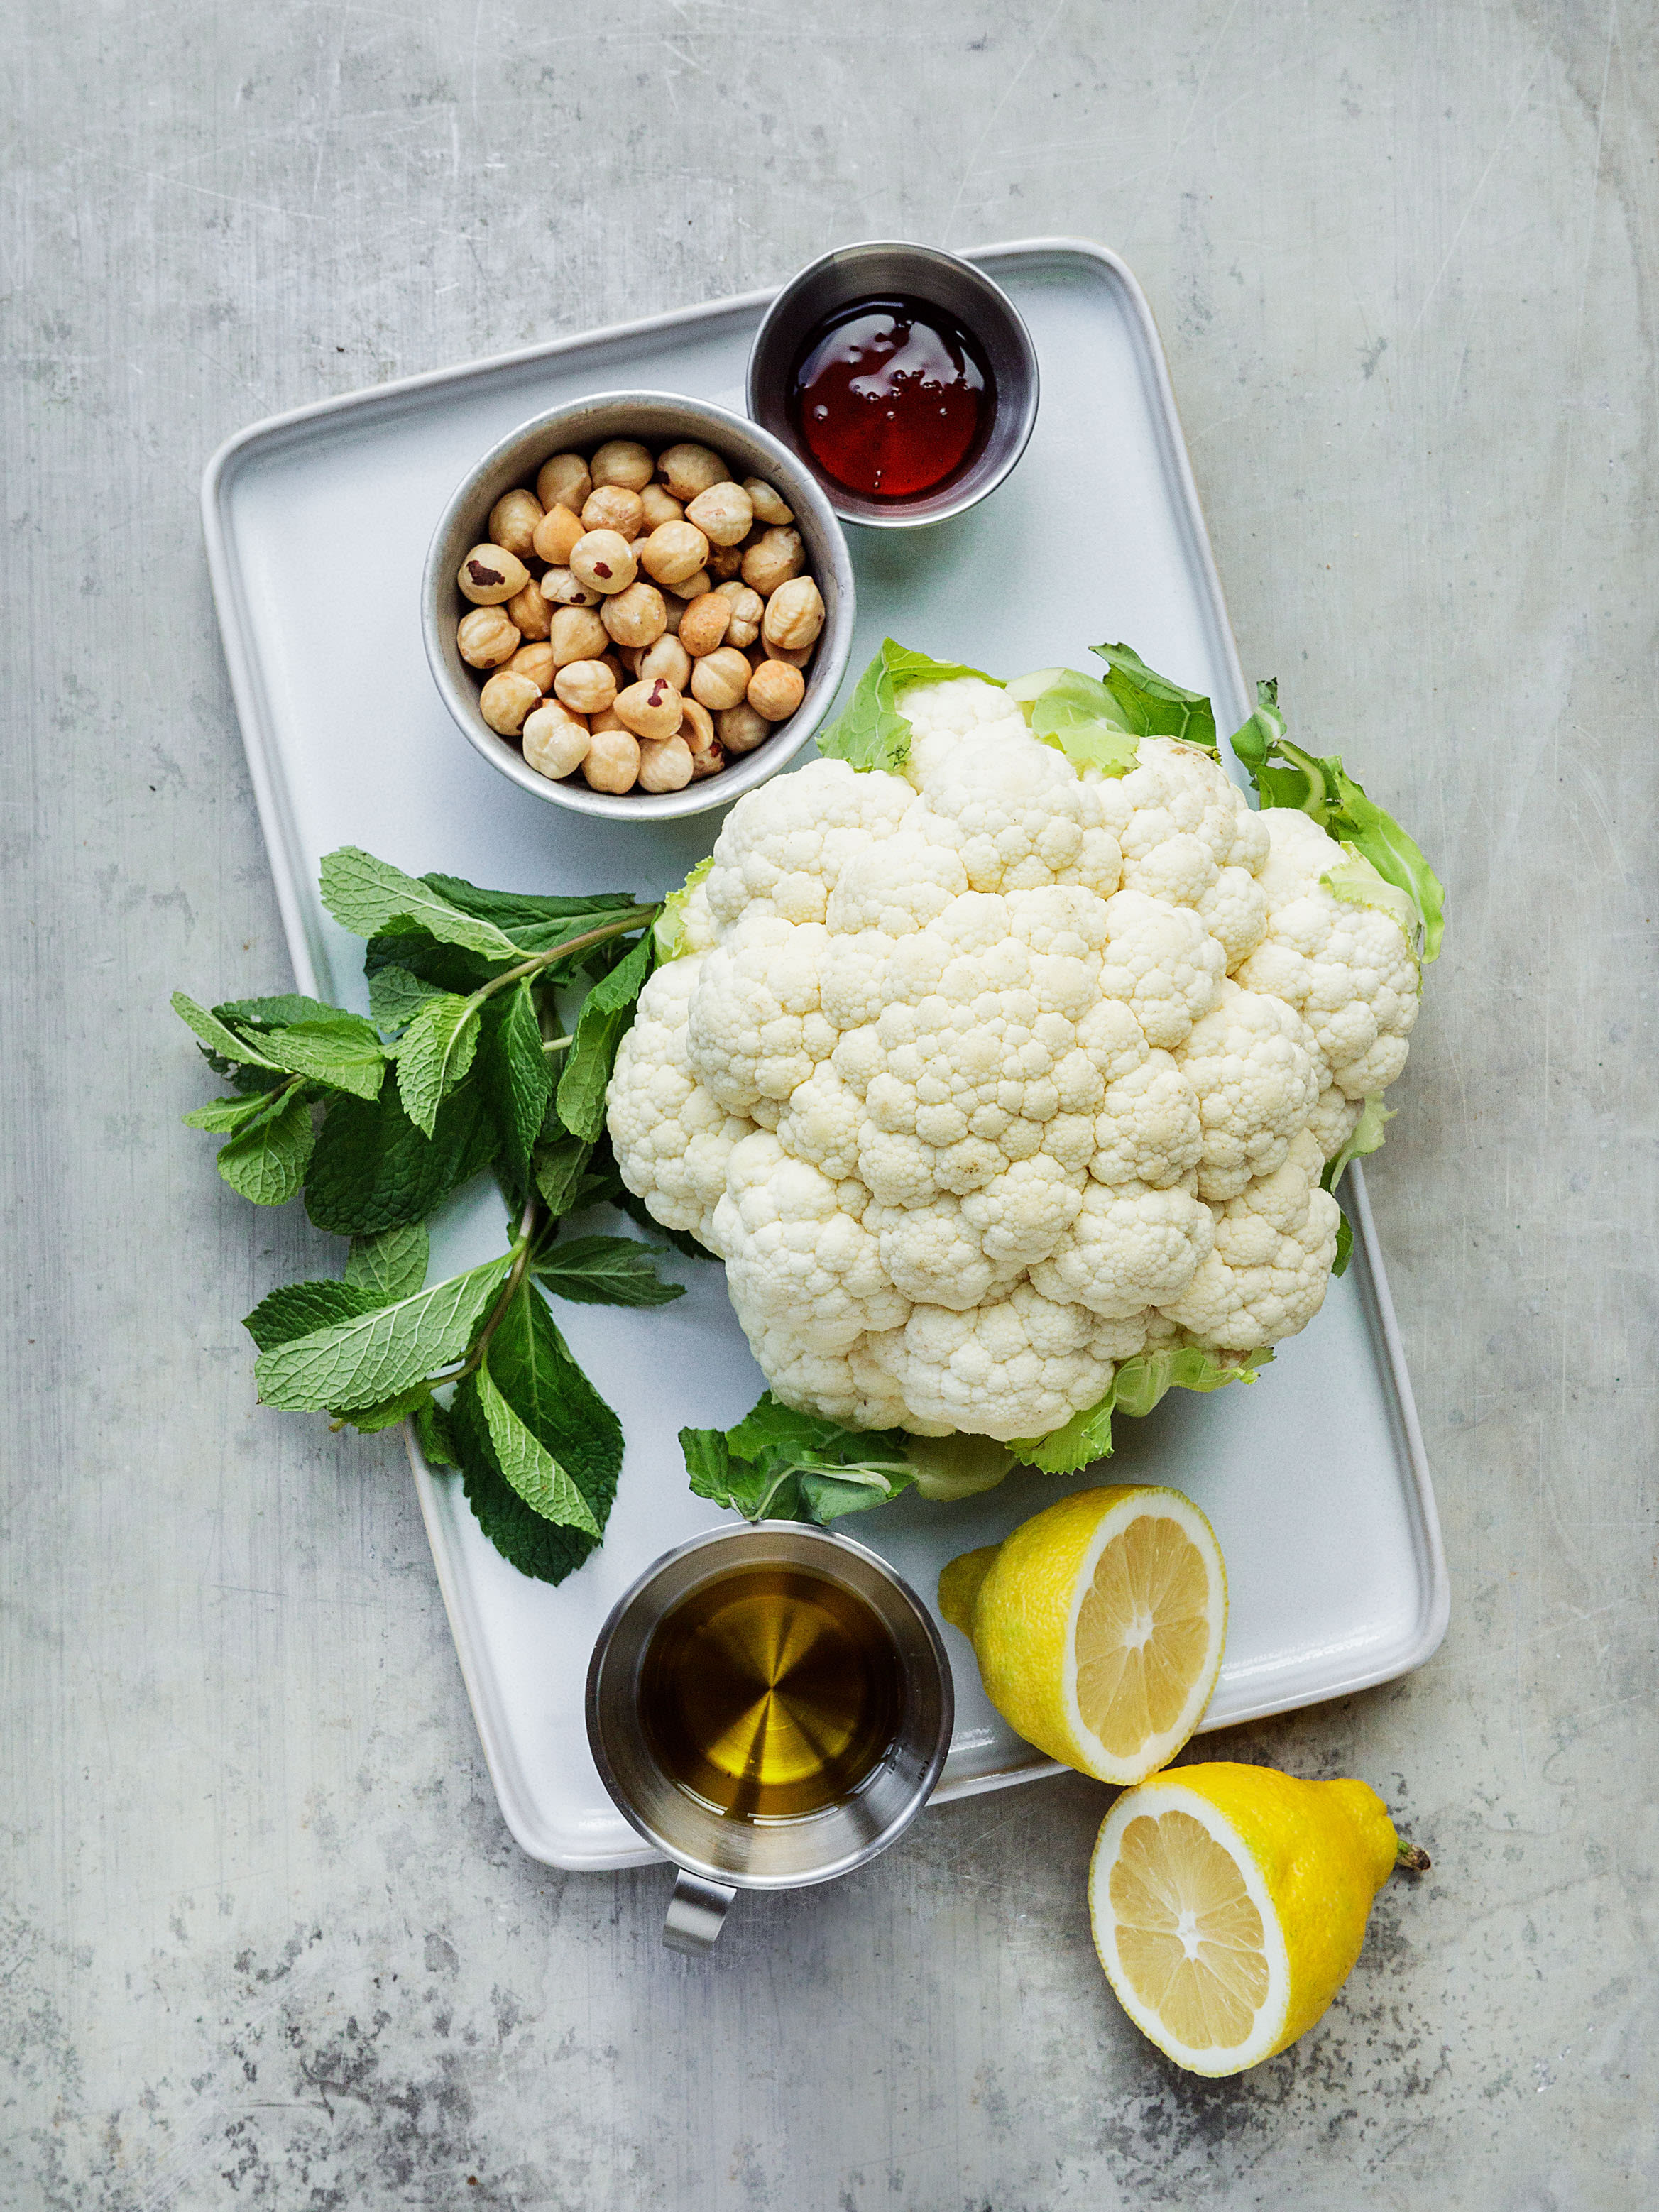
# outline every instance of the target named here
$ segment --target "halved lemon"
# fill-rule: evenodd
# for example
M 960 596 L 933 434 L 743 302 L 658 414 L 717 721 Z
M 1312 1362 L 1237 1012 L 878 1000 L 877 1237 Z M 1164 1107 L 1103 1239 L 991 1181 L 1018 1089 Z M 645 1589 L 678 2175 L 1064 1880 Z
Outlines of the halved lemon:
M 1320 2019 L 1357 1961 L 1372 1899 L 1397 1863 L 1424 1866 L 1427 1860 L 1401 1844 L 1379 1798 L 1361 1781 L 1309 1782 L 1259 1767 L 1217 1763 L 1187 1766 L 1123 1792 L 1103 1822 L 1091 1864 L 1090 1903 L 1096 1947 L 1112 1988 L 1135 2025 L 1184 2069 L 1214 2077 L 1242 2072 L 1285 2048 Z
M 960 1556 L 940 1574 L 939 1602 L 944 1617 L 971 1638 L 988 1696 L 1018 1733 L 1057 1759 L 1109 1783 L 1136 1783 L 1167 1763 L 1194 1732 L 1213 1691 L 1224 1643 L 1227 1602 L 1223 1557 L 1206 1518 L 1186 1497 L 1168 1488 L 1118 1486 L 1076 1492 L 1020 1525 L 1000 1545 Z

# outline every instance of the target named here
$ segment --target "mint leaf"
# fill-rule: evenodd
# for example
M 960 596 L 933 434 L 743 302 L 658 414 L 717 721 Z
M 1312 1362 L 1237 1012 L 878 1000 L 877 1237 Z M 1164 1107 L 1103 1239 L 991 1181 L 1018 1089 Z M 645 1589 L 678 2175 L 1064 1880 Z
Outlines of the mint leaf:
M 1257 710 L 1230 740 L 1232 750 L 1249 775 L 1262 807 L 1293 807 L 1306 813 L 1344 847 L 1351 860 L 1363 860 L 1408 899 L 1413 921 L 1405 925 L 1403 909 L 1395 909 L 1425 965 L 1437 957 L 1444 933 L 1444 889 L 1415 842 L 1347 773 L 1340 757 L 1316 757 L 1291 741 L 1277 702 L 1276 678 L 1259 683 Z M 1362 879 L 1334 869 L 1347 888 L 1331 884 L 1339 896 L 1350 896 Z
M 282 1285 L 270 1292 L 243 1321 L 261 1353 L 373 1310 L 380 1301 L 360 1284 L 325 1279 Z
M 354 1237 L 344 1269 L 344 1282 L 368 1292 L 378 1304 L 391 1304 L 423 1288 L 429 1262 L 429 1237 L 424 1223 L 416 1222 L 388 1229 L 371 1237 Z
M 1138 739 L 1127 726 L 1115 698 L 1102 681 L 1068 669 L 1054 669 L 1018 680 L 1008 687 L 1038 740 L 1062 753 L 1079 773 L 1091 768 L 1110 778 L 1121 778 L 1138 764 Z
M 216 1164 L 221 1176 L 238 1192 L 255 1204 L 270 1206 L 286 1203 L 301 1190 L 316 1139 L 310 1108 L 303 1091 L 293 1092 L 281 1109 L 232 1138 L 218 1152 Z
M 211 1011 L 217 1020 L 259 1031 L 276 1030 L 299 1022 L 336 1016 L 340 1010 L 302 994 L 283 994 L 231 1000 L 216 1005 Z
M 902 772 L 908 762 L 912 736 L 911 725 L 898 708 L 897 696 L 902 688 L 969 676 L 995 684 L 1000 680 L 963 665 L 940 663 L 887 639 L 860 678 L 847 709 L 816 737 L 820 755 L 847 761 L 855 770 Z
M 572 896 L 505 892 L 482 889 L 458 878 L 429 872 L 420 880 L 465 914 L 494 924 L 528 952 L 545 952 L 574 936 L 630 916 L 640 903 L 632 894 L 611 893 Z
M 538 1147 L 534 1157 L 534 1174 L 537 1189 L 555 1220 L 574 1210 L 583 1200 L 582 1187 L 592 1146 L 580 1139 L 566 1136 Z
M 554 1091 L 554 1072 L 544 1050 L 535 998 L 527 978 L 487 1010 L 477 1063 L 478 1082 L 501 1134 L 506 1152 L 524 1176 L 530 1172 L 532 1155 Z
M 255 1370 L 263 1402 L 287 1409 L 326 1409 L 336 1407 L 370 1406 L 407 1389 L 465 1354 L 473 1329 L 507 1271 L 505 1255 L 398 1302 L 332 1324 L 261 1353 Z
M 649 972 L 653 951 L 649 937 L 642 938 L 621 963 L 592 988 L 584 1002 L 556 1091 L 557 1113 L 567 1131 L 591 1143 L 598 1138 L 604 1125 L 605 1095 L 619 1042 L 631 1023 L 635 1004 Z
M 1129 727 L 1139 735 L 1160 735 L 1196 745 L 1219 760 L 1219 749 L 1212 708 L 1207 696 L 1188 690 L 1150 668 L 1125 644 L 1096 646 L 1091 649 L 1109 663 L 1105 684 L 1119 704 Z
M 337 1422 L 349 1425 L 366 1433 L 378 1432 L 407 1419 L 424 1408 L 431 1401 L 430 1386 L 422 1382 L 373 1406 L 356 1408 L 329 1407 Z
M 425 1218 L 449 1193 L 491 1163 L 499 1142 L 494 1125 L 471 1085 L 454 1094 L 440 1108 L 430 1139 L 410 1121 L 393 1085 L 387 1084 L 372 1103 L 343 1095 L 331 1102 L 311 1162 L 306 1188 L 307 1214 L 317 1227 L 341 1236 L 366 1235 Z
M 448 994 L 424 1001 L 395 1048 L 399 1096 L 409 1118 L 428 1137 L 432 1136 L 439 1106 L 467 1073 L 477 1048 L 480 1028 L 480 1010 L 471 999 Z
M 658 965 L 687 955 L 692 949 L 684 927 L 684 909 L 690 893 L 705 880 L 714 863 L 712 853 L 691 867 L 680 888 L 668 896 L 651 933 Z
M 278 1095 L 269 1091 L 258 1091 L 230 1098 L 216 1099 L 180 1117 L 185 1125 L 212 1133 L 235 1134 L 278 1110 Z
M 515 1492 L 543 1519 L 582 1531 L 598 1540 L 603 1532 L 572 1478 L 513 1410 L 491 1380 L 487 1357 L 477 1376 L 477 1399 L 501 1472 Z
M 441 987 L 393 963 L 368 972 L 368 978 L 371 1014 L 375 1024 L 382 1030 L 399 1030 L 412 1018 L 423 1002 L 441 994 Z
M 520 959 L 526 950 L 492 922 L 466 912 L 425 883 L 355 847 L 344 847 L 323 857 L 320 866 L 320 884 L 324 904 L 341 926 L 366 939 L 399 932 L 419 931 L 442 943 L 463 947 L 496 963 Z
M 241 1063 L 270 1069 L 274 1064 L 254 1047 L 182 992 L 175 991 L 169 1000 L 173 1011 L 184 1020 L 211 1056 L 230 1063 Z
M 532 1264 L 532 1270 L 550 1294 L 578 1303 L 638 1307 L 661 1306 L 684 1295 L 684 1285 L 665 1282 L 657 1273 L 650 1249 L 633 1238 L 594 1235 L 552 1244 Z
M 678 1230 L 658 1221 L 650 1212 L 643 1200 L 623 1187 L 596 1193 L 594 1203 L 601 1197 L 636 1223 L 652 1239 L 663 1241 L 684 1258 L 704 1261 L 714 1261 L 718 1257 L 690 1232 Z
M 462 1462 L 447 1409 L 430 1400 L 416 1409 L 412 1418 L 416 1438 L 424 1456 L 431 1466 L 440 1468 L 460 1468 Z
M 322 1017 L 302 1018 L 261 1036 L 265 1058 L 278 1067 L 308 1077 L 369 1100 L 379 1094 L 386 1060 L 374 1026 L 363 1018 L 337 1009 L 325 1009 Z
M 518 1417 L 574 1482 L 601 1528 L 608 1519 L 622 1458 L 621 1425 L 567 1350 L 544 1300 L 526 1283 L 509 1303 L 489 1343 L 490 1378 Z M 592 1552 L 596 1540 L 579 1529 L 547 1522 L 526 1504 L 507 1481 L 497 1458 L 473 1375 L 459 1385 L 451 1410 L 450 1430 L 461 1460 L 465 1492 L 485 1534 L 520 1571 L 550 1583 L 560 1582 Z

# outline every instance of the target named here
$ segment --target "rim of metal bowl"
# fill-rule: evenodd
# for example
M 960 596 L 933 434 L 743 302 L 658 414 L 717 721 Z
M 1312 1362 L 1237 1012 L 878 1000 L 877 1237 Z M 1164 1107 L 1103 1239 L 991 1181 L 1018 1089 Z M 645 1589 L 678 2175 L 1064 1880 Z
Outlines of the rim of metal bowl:
M 426 654 L 437 690 L 463 735 L 493 768 L 533 796 L 574 811 L 615 821 L 658 822 L 682 818 L 729 805 L 785 767 L 823 723 L 846 672 L 855 617 L 855 589 L 846 534 L 817 478 L 787 445 L 759 424 L 714 403 L 650 389 L 591 393 L 528 418 L 501 439 L 468 471 L 446 504 L 430 542 L 422 580 L 422 627 Z M 488 726 L 477 708 L 478 686 L 455 645 L 456 625 L 465 606 L 453 578 L 465 547 L 479 541 L 494 501 L 533 470 L 525 447 L 545 443 L 534 465 L 560 449 L 556 436 L 566 425 L 575 444 L 597 444 L 607 437 L 631 434 L 653 441 L 682 437 L 713 446 L 736 467 L 775 479 L 806 543 L 807 564 L 825 599 L 826 619 L 800 708 L 773 736 L 715 775 L 671 793 L 602 793 L 575 779 L 559 782 L 542 776 L 526 763 L 519 748 Z M 640 416 L 672 417 L 662 428 Z
M 1041 376 L 1036 348 L 1024 319 L 1004 289 L 975 263 L 945 250 L 901 240 L 866 240 L 834 247 L 807 264 L 777 291 L 752 340 L 745 381 L 745 402 L 756 426 L 768 428 L 811 476 L 839 519 L 864 527 L 893 531 L 929 526 L 966 512 L 999 488 L 1022 459 L 1032 434 L 1040 404 Z M 959 313 L 1002 370 L 1011 386 L 1006 428 L 994 423 L 985 447 L 957 482 L 897 506 L 870 501 L 827 478 L 791 443 L 783 386 L 800 336 L 824 314 L 857 298 L 860 291 L 911 291 L 951 313 Z M 978 325 L 953 295 L 969 295 L 989 318 L 990 326 Z M 937 285 L 904 281 L 903 263 L 920 278 L 933 277 Z M 888 267 L 874 266 L 867 283 L 857 273 L 862 264 L 879 264 L 884 256 Z M 797 303 L 816 293 L 819 295 L 801 315 Z M 789 338 L 788 360 L 772 358 Z

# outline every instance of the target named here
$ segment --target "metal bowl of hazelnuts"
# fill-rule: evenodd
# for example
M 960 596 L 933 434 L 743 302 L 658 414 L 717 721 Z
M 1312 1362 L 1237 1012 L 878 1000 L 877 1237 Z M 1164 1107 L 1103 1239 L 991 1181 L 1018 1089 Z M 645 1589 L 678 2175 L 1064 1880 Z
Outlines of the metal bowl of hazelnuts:
M 817 481 L 778 438 L 709 402 L 647 391 L 602 394 L 538 415 L 501 441 L 458 487 L 436 527 L 423 574 L 423 641 L 436 686 L 463 734 L 493 766 L 533 795 L 583 813 L 616 819 L 679 817 L 726 805 L 787 763 L 825 717 L 846 671 L 855 614 L 852 567 L 842 529 Z

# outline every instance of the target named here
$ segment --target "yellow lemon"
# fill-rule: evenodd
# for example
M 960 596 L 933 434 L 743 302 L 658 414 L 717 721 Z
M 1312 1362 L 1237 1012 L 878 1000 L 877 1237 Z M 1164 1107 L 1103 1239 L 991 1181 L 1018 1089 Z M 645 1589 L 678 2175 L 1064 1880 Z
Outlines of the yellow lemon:
M 1206 1519 L 1183 1495 L 1166 1488 L 1117 1486 L 1076 1492 L 1025 1522 L 999 1545 L 963 1555 L 945 1566 L 939 1581 L 939 1609 L 972 1642 L 987 1694 L 1019 1734 L 1060 1761 L 1109 1783 L 1137 1783 L 1168 1762 L 1194 1732 L 1212 1695 L 1222 1657 L 1226 1621 L 1226 1583 L 1220 1551 Z
M 1122 1793 L 1103 1823 L 1091 1865 L 1090 1900 L 1095 1944 L 1113 1990 L 1134 2023 L 1182 2069 L 1212 2077 L 1238 2073 L 1284 2049 L 1321 2018 L 1358 1960 L 1373 1897 L 1398 1863 L 1425 1869 L 1427 1857 L 1401 1842 L 1379 1798 L 1359 1780 L 1306 1781 L 1254 1765 L 1214 1763 L 1186 1766 Z

